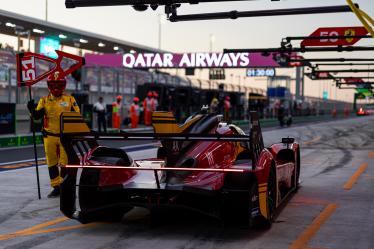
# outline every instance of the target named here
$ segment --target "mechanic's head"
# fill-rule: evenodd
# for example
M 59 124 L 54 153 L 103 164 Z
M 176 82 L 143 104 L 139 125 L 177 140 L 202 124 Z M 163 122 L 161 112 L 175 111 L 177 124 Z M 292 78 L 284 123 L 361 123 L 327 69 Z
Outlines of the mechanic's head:
M 100 96 L 98 100 L 101 104 L 103 101 L 103 97 Z
M 116 99 L 118 103 L 121 102 L 122 98 L 121 94 L 120 96 L 119 94 L 116 98 Z
M 59 75 L 61 75 L 57 70 L 55 73 L 50 76 L 49 77 L 47 81 L 48 88 L 51 94 L 56 97 L 60 97 L 63 93 L 66 87 L 66 79 L 63 77 Z
M 158 98 L 158 94 L 155 90 L 153 93 L 153 97 L 156 98 Z
M 225 99 L 229 101 L 230 100 L 230 96 L 226 96 Z
M 139 98 L 138 97 L 134 97 L 133 100 L 134 103 L 138 103 L 139 102 Z
M 149 98 L 153 97 L 153 94 L 150 90 L 147 94 L 147 98 L 148 96 Z

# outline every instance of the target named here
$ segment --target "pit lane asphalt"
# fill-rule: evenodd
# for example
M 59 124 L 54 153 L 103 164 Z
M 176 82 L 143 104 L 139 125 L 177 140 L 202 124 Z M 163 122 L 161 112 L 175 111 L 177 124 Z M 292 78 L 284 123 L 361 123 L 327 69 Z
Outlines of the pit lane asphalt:
M 161 217 L 161 224 L 155 227 L 150 226 L 149 213 L 145 210 L 138 208 L 127 214 L 121 223 L 82 225 L 75 221 L 64 219 L 59 211 L 59 200 L 44 198 L 49 190 L 47 169 L 41 168 L 42 200 L 37 200 L 36 194 L 34 168 L 0 172 L 0 248 L 12 249 L 31 248 L 158 248 L 166 249 L 171 248 L 187 249 L 204 248 L 267 248 L 272 249 L 287 248 L 291 249 L 302 248 L 328 248 L 333 249 L 374 248 L 374 174 L 374 116 L 343 120 L 296 126 L 291 128 L 266 130 L 263 133 L 266 145 L 280 141 L 280 137 L 295 137 L 301 145 L 301 181 L 301 188 L 284 206 L 270 230 L 250 230 L 235 226 L 223 227 L 219 221 L 207 217 L 181 210 L 168 212 Z M 156 152 L 153 148 L 147 150 L 130 152 L 136 158 L 151 156 Z

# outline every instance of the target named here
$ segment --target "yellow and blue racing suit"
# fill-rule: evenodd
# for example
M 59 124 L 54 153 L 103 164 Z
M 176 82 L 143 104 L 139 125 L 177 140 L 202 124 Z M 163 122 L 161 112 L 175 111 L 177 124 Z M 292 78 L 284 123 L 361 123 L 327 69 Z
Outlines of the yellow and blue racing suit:
M 67 112 L 71 111 L 80 112 L 78 105 L 74 97 L 64 94 L 59 97 L 56 97 L 51 94 L 41 98 L 35 110 L 37 112 L 44 112 L 43 120 L 44 140 L 44 146 L 51 184 L 52 187 L 56 187 L 60 185 L 62 179 L 59 172 L 58 164 L 63 165 L 67 165 L 67 156 L 65 151 L 60 141 L 60 114 L 63 112 Z

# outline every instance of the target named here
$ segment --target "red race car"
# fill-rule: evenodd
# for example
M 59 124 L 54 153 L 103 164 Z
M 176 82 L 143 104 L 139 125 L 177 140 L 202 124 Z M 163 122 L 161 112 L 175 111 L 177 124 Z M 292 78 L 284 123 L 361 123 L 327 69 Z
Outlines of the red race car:
M 357 116 L 366 116 L 374 113 L 373 109 L 365 109 L 364 107 L 360 107 L 358 111 L 356 113 Z
M 174 207 L 187 208 L 227 220 L 238 218 L 250 225 L 265 227 L 269 227 L 273 220 L 275 210 L 286 197 L 298 188 L 300 169 L 300 148 L 293 138 L 283 138 L 281 142 L 265 149 L 257 112 L 251 112 L 250 132 L 247 136 L 239 127 L 222 122 L 222 115 L 200 113 L 192 116 L 182 125 L 177 125 L 174 116 L 168 112 L 154 112 L 152 117 L 154 133 L 126 133 L 110 134 L 91 132 L 78 113 L 64 113 L 61 117 L 61 140 L 69 159 L 69 164 L 62 168 L 63 182 L 61 186 L 60 208 L 65 215 L 85 223 L 98 220 L 119 219 L 134 207 L 143 207 L 151 209 Z M 99 146 L 97 140 L 150 140 L 151 139 L 162 141 L 155 158 L 134 160 L 122 149 Z

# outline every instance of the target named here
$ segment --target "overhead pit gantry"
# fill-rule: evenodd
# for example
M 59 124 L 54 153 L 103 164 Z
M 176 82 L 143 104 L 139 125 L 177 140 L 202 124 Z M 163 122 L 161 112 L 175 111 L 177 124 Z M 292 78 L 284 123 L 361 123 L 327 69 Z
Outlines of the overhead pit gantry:
M 86 7 L 103 6 L 111 6 L 126 5 L 131 6 L 138 11 L 144 11 L 150 8 L 155 11 L 160 6 L 164 6 L 167 17 L 171 22 L 188 21 L 210 20 L 221 19 L 235 19 L 245 17 L 259 17 L 270 16 L 293 15 L 319 14 L 352 12 L 351 6 L 347 5 L 330 6 L 316 7 L 296 8 L 286 9 L 263 10 L 249 11 L 239 11 L 235 10 L 224 12 L 203 13 L 183 15 L 178 15 L 177 10 L 184 4 L 193 4 L 218 2 L 238 2 L 243 0 L 166 0 L 90 0 L 65 0 L 65 4 L 66 8 Z M 354 7 L 358 8 L 359 7 L 356 3 Z M 252 0 L 245 0 L 243 1 L 254 1 Z M 273 1 L 280 1 L 278 0 L 270 0 Z
M 259 17 L 272 16 L 295 15 L 318 14 L 334 13 L 349 12 L 353 12 L 368 31 L 374 38 L 374 31 L 372 27 L 374 24 L 374 20 L 369 15 L 359 8 L 358 4 L 353 3 L 352 0 L 346 0 L 347 5 L 312 7 L 301 8 L 279 9 L 268 10 L 246 11 L 238 11 L 236 10 L 224 12 L 200 13 L 195 14 L 179 15 L 177 13 L 178 8 L 182 6 L 182 4 L 189 4 L 210 3 L 214 2 L 219 3 L 226 2 L 255 1 L 253 0 L 65 0 L 65 7 L 68 8 L 102 6 L 111 6 L 124 5 L 131 6 L 138 11 L 144 11 L 148 9 L 148 7 L 155 11 L 160 6 L 164 6 L 166 16 L 171 22 L 205 20 L 228 19 L 235 19 L 243 17 Z M 272 1 L 280 1 L 278 0 L 269 0 Z

